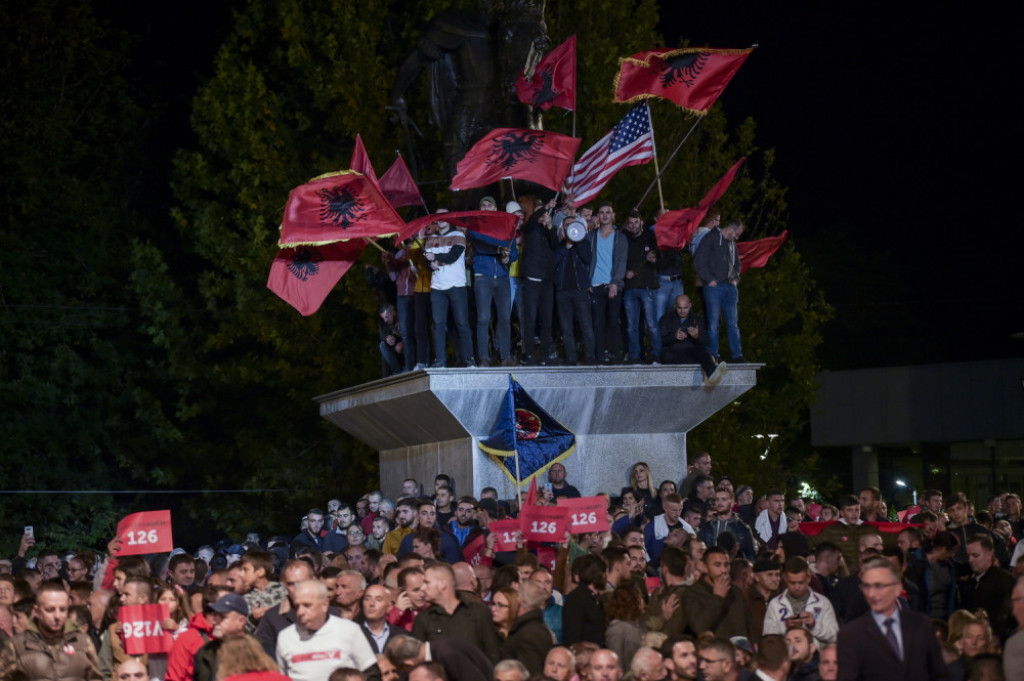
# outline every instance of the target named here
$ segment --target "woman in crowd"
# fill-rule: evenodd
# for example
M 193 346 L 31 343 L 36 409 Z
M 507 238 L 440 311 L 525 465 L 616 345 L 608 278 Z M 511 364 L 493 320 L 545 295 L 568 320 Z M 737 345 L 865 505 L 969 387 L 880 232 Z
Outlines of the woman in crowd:
M 490 605 L 492 620 L 502 641 L 506 638 L 518 613 L 519 602 L 517 590 L 509 588 L 503 588 L 493 592 Z
M 643 620 L 645 605 L 642 596 L 631 583 L 615 587 L 605 606 L 606 617 L 609 621 L 605 635 L 607 648 L 615 652 L 624 669 L 628 668 L 636 651 L 642 646 L 642 641 L 645 630 Z
M 247 634 L 225 638 L 218 653 L 217 681 L 224 681 L 228 679 L 232 681 L 290 681 L 289 677 L 280 673 L 277 663 L 265 653 L 260 643 L 253 637 Z

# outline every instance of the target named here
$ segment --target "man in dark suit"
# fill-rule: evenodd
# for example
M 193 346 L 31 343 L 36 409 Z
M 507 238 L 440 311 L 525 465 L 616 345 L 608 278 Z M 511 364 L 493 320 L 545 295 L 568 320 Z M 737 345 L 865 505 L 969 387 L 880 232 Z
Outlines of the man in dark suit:
M 493 663 L 475 646 L 457 638 L 441 639 L 425 643 L 405 634 L 397 634 L 389 638 L 384 653 L 402 675 L 408 674 L 411 669 L 425 662 L 440 662 L 448 679 L 452 681 L 492 681 L 494 677 Z
M 860 574 L 861 586 L 870 611 L 844 625 L 839 632 L 838 645 L 839 681 L 885 680 L 900 681 L 947 681 L 949 677 L 929 618 L 908 608 L 900 608 L 897 603 L 902 587 L 901 576 L 893 563 L 881 556 L 865 561 Z

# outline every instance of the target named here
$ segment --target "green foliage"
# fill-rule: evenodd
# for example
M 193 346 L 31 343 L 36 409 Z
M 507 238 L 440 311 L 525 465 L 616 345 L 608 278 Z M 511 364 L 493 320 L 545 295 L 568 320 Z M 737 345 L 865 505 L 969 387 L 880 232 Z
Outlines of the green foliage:
M 741 280 L 739 312 L 744 353 L 754 361 L 764 362 L 755 387 L 689 433 L 688 446 L 691 452 L 708 451 L 713 453 L 718 471 L 727 471 L 732 479 L 751 484 L 762 491 L 769 486 L 783 486 L 793 491 L 800 482 L 807 481 L 819 489 L 829 489 L 828 480 L 817 475 L 818 455 L 809 453 L 802 438 L 816 387 L 814 377 L 818 370 L 817 349 L 821 342 L 821 330 L 833 311 L 816 288 L 810 271 L 790 241 L 775 255 L 766 268 L 749 270 Z
M 133 41 L 95 16 L 88 3 L 42 0 L 30 3 L 2 3 L 0 19 L 6 33 L 0 65 L 0 211 L 5 243 L 0 253 L 0 414 L 0 475 L 4 489 L 20 491 L 118 487 L 146 477 L 146 466 L 137 454 L 146 450 L 146 434 L 133 417 L 132 383 L 145 352 L 133 329 L 132 297 L 126 287 L 126 236 L 146 229 L 136 209 L 148 194 L 143 183 L 149 172 L 143 146 L 147 128 L 142 110 L 129 95 L 134 89 L 121 72 Z M 56 547 L 75 538 L 77 546 L 101 540 L 111 529 L 113 501 L 102 494 L 78 497 L 19 493 L 0 495 L 0 551 L 14 549 L 24 524 L 36 525 L 39 545 Z

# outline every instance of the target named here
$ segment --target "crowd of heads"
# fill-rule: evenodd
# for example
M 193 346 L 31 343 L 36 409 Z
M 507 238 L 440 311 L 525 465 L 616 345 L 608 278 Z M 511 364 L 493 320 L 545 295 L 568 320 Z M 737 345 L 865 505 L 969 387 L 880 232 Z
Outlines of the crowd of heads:
M 299 627 L 317 632 L 333 617 L 356 622 L 371 632 L 391 632 L 378 642 L 376 663 L 382 674 L 425 680 L 452 677 L 443 660 L 427 659 L 431 638 L 417 623 L 435 609 L 452 614 L 470 605 L 482 608 L 487 631 L 508 655 L 491 655 L 488 674 L 502 681 L 617 681 L 625 674 L 643 680 L 732 679 L 743 669 L 757 669 L 774 678 L 837 678 L 845 629 L 864 615 L 900 612 L 926 615 L 945 666 L 970 679 L 997 668 L 1003 649 L 1024 618 L 1024 584 L 1015 580 L 1024 569 L 1018 549 L 1024 525 L 1019 496 L 1001 493 L 980 510 L 963 494 L 930 490 L 894 524 L 879 488 L 869 487 L 826 504 L 771 488 L 762 492 L 714 474 L 711 455 L 696 456 L 682 481 L 660 481 L 645 462 L 631 465 L 621 490 L 604 493 L 611 530 L 567 536 L 547 547 L 518 539 L 517 551 L 495 552 L 491 522 L 518 515 L 522 498 L 502 499 L 492 487 L 473 495 L 456 493 L 453 477 L 441 473 L 428 488 L 409 478 L 390 497 L 375 489 L 350 502 L 334 498 L 302 515 L 296 536 L 278 535 L 264 541 L 253 531 L 239 544 L 228 538 L 168 555 L 132 556 L 113 561 L 97 550 L 33 552 L 35 542 L 24 539 L 18 556 L 0 561 L 0 627 L 5 638 L 34 631 L 53 637 L 71 629 L 91 638 L 97 651 L 124 605 L 167 604 L 167 630 L 186 629 L 202 616 L 214 639 L 229 642 L 220 653 L 228 670 L 277 671 L 282 665 L 258 633 L 262 617 L 285 601 Z M 581 496 L 564 462 L 550 466 L 533 503 L 551 506 L 562 496 Z M 530 653 L 519 640 L 528 621 L 542 630 L 543 651 Z M 135 681 L 138 661 L 119 660 L 114 678 Z M 366 670 L 343 666 L 331 678 L 360 679 Z

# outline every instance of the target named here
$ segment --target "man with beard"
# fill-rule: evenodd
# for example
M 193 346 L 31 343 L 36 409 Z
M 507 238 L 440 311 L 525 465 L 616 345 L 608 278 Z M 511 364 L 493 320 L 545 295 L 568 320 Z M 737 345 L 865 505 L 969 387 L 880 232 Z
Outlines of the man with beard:
M 709 547 L 718 546 L 718 537 L 725 532 L 731 532 L 740 547 L 740 553 L 743 557 L 752 562 L 756 559 L 756 549 L 752 531 L 733 511 L 734 500 L 732 491 L 728 489 L 720 489 L 715 492 L 713 500 L 716 516 L 707 523 L 701 526 L 698 536 Z
M 686 635 L 682 635 L 670 638 L 663 643 L 661 649 L 665 664 L 669 674 L 669 681 L 696 681 L 698 674 L 698 667 L 696 646 L 692 638 Z
M 357 624 L 329 614 L 329 600 L 326 586 L 316 580 L 305 580 L 296 585 L 294 592 L 296 623 L 284 629 L 278 637 L 276 655 L 279 669 L 294 681 L 307 681 L 322 680 L 338 667 L 353 667 L 365 673 L 373 667 L 376 673 L 376 657 L 369 643 Z
M 628 354 L 628 364 L 640 363 L 643 355 L 640 330 L 640 316 L 642 311 L 650 344 L 651 360 L 655 363 L 660 362 L 662 346 L 659 324 L 660 316 L 656 310 L 656 295 L 659 284 L 657 272 L 660 252 L 653 231 L 644 229 L 640 213 L 635 209 L 630 212 L 625 225 L 625 232 L 627 243 L 627 269 L 625 275 L 625 285 L 624 302 L 627 322 Z
M 785 635 L 785 640 L 789 647 L 789 651 L 791 667 L 791 681 L 820 681 L 817 645 L 814 637 L 809 630 L 803 627 L 797 627 L 788 630 Z
M 304 530 L 291 541 L 291 552 L 294 557 L 298 549 L 303 548 L 310 548 L 322 552 L 323 546 L 320 533 L 323 528 L 324 520 L 324 514 L 320 509 L 314 508 L 309 510 L 306 516 L 306 526 Z
M 732 586 L 730 578 L 730 559 L 728 553 L 720 547 L 706 549 L 703 559 L 705 569 L 704 574 L 694 585 L 683 593 L 682 606 L 688 614 L 691 630 L 702 632 L 710 630 L 723 639 L 738 636 L 753 637 L 752 617 L 743 597 L 738 588 Z
M 96 652 L 88 635 L 77 631 L 65 633 L 65 629 L 70 601 L 68 594 L 58 582 L 44 582 L 37 592 L 32 621 L 35 627 L 14 635 L 4 646 L 0 654 L 0 679 L 6 681 L 17 679 L 28 681 L 41 681 L 53 679 L 64 681 L 101 681 Z

